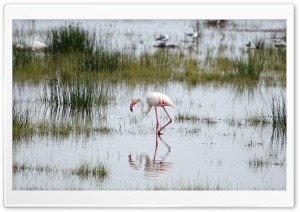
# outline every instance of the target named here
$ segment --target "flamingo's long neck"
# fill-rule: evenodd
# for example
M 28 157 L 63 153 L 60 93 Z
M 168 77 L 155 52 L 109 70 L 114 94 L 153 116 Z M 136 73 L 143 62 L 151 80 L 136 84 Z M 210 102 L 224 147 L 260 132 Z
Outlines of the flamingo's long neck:
M 144 103 L 140 98 L 139 100 L 141 103 L 141 111 L 146 114 L 150 112 L 152 106 L 148 104 L 147 103 L 148 106 L 146 110 L 144 107 Z

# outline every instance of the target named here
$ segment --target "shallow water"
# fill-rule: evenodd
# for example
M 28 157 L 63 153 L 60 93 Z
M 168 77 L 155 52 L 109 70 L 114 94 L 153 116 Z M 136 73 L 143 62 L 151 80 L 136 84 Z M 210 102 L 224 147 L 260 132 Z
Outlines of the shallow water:
M 267 110 L 268 101 L 275 95 L 281 95 L 285 98 L 286 89 L 280 86 L 266 86 L 260 82 L 257 86 L 240 88 L 232 85 L 201 84 L 191 87 L 183 83 L 171 82 L 164 84 L 139 84 L 133 87 L 123 82 L 105 84 L 113 98 L 106 107 L 93 107 L 89 115 L 74 114 L 67 108 L 51 108 L 39 101 L 43 88 L 43 84 L 22 83 L 17 78 L 13 81 L 13 98 L 19 109 L 30 108 L 32 121 L 39 122 L 45 120 L 60 122 L 65 121 L 73 122 L 77 118 L 84 123 L 90 123 L 96 127 L 106 126 L 114 131 L 107 134 L 96 132 L 78 134 L 74 133 L 67 136 L 35 135 L 31 138 L 13 144 L 13 163 L 24 164 L 31 168 L 13 173 L 13 190 L 99 190 L 131 190 L 162 189 L 180 190 L 188 187 L 212 190 L 286 190 L 286 138 L 272 129 L 271 125 L 263 125 L 254 126 L 247 123 L 246 119 Z M 89 21 L 82 23 L 88 28 L 95 25 L 108 41 L 114 41 L 113 45 L 123 49 L 134 46 L 137 53 L 145 49 L 155 51 L 153 38 L 164 28 L 165 33 L 174 34 L 171 41 L 186 50 L 187 45 L 196 45 L 185 40 L 184 32 L 192 32 L 192 23 L 188 21 L 179 21 L 178 27 L 174 29 L 174 22 L 170 21 Z M 218 46 L 220 41 L 217 32 L 224 31 L 230 38 L 228 45 L 234 42 L 235 52 L 240 52 L 246 42 L 262 32 L 256 29 L 280 29 L 285 26 L 283 21 L 241 21 L 223 28 L 203 28 L 202 41 L 206 38 L 214 38 L 211 42 L 207 41 L 198 45 L 194 54 L 204 58 L 207 46 Z M 163 130 L 163 134 L 159 138 L 155 134 L 155 113 L 153 108 L 148 115 L 142 114 L 137 104 L 132 112 L 128 109 L 132 98 L 145 99 L 146 93 L 156 91 L 167 94 L 175 104 L 176 108 L 165 107 L 174 121 Z M 93 176 L 81 177 L 70 172 L 82 162 L 94 165 L 98 160 L 108 165 L 110 173 L 106 179 Z M 36 21 L 34 27 L 37 31 L 46 29 L 50 26 L 60 26 L 62 22 L 51 22 Z M 158 107 L 160 126 L 168 122 L 168 118 L 162 109 Z M 178 120 L 179 113 L 197 116 L 198 120 Z M 267 162 L 263 164 L 253 163 L 257 158 Z M 131 38 L 124 42 L 126 36 Z M 14 26 L 19 26 L 17 21 Z

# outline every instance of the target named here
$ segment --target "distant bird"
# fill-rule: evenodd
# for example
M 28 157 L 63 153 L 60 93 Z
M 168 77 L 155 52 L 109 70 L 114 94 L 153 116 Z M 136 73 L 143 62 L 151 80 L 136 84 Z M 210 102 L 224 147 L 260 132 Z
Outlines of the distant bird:
M 193 32 L 195 33 L 186 33 L 186 35 L 193 39 L 194 42 L 194 39 L 198 37 L 198 32 Z
M 17 44 L 16 47 L 18 49 L 24 49 L 25 47 L 25 46 L 21 44 Z
M 219 40 L 223 41 L 225 38 L 225 33 L 221 32 L 222 38 Z
M 157 38 L 156 36 L 156 41 L 158 41 L 162 44 L 166 44 L 167 40 L 168 42 L 169 36 L 166 34 L 160 34 Z
M 250 40 L 248 44 L 245 44 L 245 46 L 249 47 L 247 48 L 251 47 L 251 43 Z
M 286 47 L 286 43 L 285 43 L 280 40 L 274 40 L 275 44 L 275 47 Z
M 39 51 L 47 47 L 44 43 L 38 41 L 34 41 L 28 45 L 31 49 L 32 47 L 32 51 Z
M 168 106 L 175 107 L 175 104 L 171 101 L 169 97 L 164 94 L 157 92 L 152 92 L 146 95 L 147 106 L 147 109 L 144 108 L 144 102 L 140 99 L 133 99 L 131 104 L 130 105 L 130 110 L 133 111 L 133 108 L 136 103 L 141 102 L 141 111 L 146 114 L 149 113 L 152 107 L 152 105 L 155 109 L 156 117 L 156 130 L 158 135 L 162 134 L 161 133 L 162 128 L 163 129 L 172 122 L 172 120 L 170 116 L 166 110 L 164 106 Z M 157 107 L 161 107 L 164 109 L 170 120 L 170 121 L 159 130 L 158 129 L 159 124 L 158 119 L 157 111 Z
M 271 39 L 277 39 L 277 33 L 273 33 L 272 35 L 271 33 Z

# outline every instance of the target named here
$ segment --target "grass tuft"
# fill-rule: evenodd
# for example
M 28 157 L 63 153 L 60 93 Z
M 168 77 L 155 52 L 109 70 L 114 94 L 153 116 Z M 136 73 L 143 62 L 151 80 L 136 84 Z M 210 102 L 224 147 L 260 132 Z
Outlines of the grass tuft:
M 179 112 L 179 114 L 175 116 L 175 119 L 179 121 L 180 122 L 188 121 L 195 122 L 200 121 L 200 118 L 195 115 L 190 115 L 186 113 L 187 114 L 183 114 Z
M 90 166 L 92 165 L 86 162 L 83 162 L 71 172 L 83 178 L 86 178 L 90 176 L 96 177 L 102 180 L 108 177 L 108 176 L 110 172 L 110 168 L 106 165 L 101 162 L 98 161 L 94 166 Z
M 284 98 L 282 94 L 281 96 L 273 96 L 270 103 L 270 112 L 269 112 L 272 119 L 272 124 L 273 128 L 279 128 L 283 130 L 284 131 L 286 131 L 287 120 L 287 116 L 286 103 Z
M 265 61 L 260 55 L 256 54 L 252 55 L 252 53 L 249 53 L 247 59 L 239 58 L 235 59 L 232 63 L 233 64 L 234 70 L 231 75 L 233 76 L 231 77 L 236 77 L 242 79 L 257 80 L 259 80 L 261 72 L 262 72 Z
M 90 33 L 86 30 L 85 30 L 78 24 L 75 26 L 74 24 L 70 24 L 67 26 L 62 26 L 58 28 L 52 28 L 48 33 L 48 39 L 50 40 L 50 44 L 48 50 L 49 51 L 53 54 L 62 53 L 77 53 L 81 52 L 86 53 L 90 53 L 94 50 L 95 44 L 95 34 L 90 35 Z
M 13 141 L 18 141 L 24 139 L 30 138 L 34 133 L 34 128 L 31 122 L 29 109 L 21 110 L 20 110 L 14 106 L 13 107 L 13 112 L 12 116 L 13 120 Z

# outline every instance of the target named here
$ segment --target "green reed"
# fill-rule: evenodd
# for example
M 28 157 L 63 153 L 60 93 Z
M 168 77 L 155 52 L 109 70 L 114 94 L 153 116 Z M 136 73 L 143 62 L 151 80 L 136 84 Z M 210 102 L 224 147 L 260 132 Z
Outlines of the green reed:
M 260 76 L 264 66 L 265 60 L 262 55 L 255 53 L 256 54 L 252 54 L 251 51 L 247 56 L 247 58 L 238 58 L 232 61 L 233 66 L 234 68 L 232 74 L 231 72 L 232 77 L 236 77 L 240 79 L 247 79 L 251 81 L 252 80 L 259 80 L 260 78 Z
M 91 110 L 93 106 L 106 106 L 110 98 L 108 94 L 109 87 L 104 85 L 104 83 L 99 84 L 95 82 L 91 81 L 88 83 L 81 79 L 77 79 L 74 83 L 66 84 L 61 83 L 58 78 L 50 79 L 44 84 L 44 91 L 40 98 L 42 102 L 52 105 L 54 107 L 60 106 L 69 107 L 73 110 Z
M 282 94 L 281 96 L 273 96 L 271 100 L 270 101 L 269 112 L 269 116 L 271 116 L 272 120 L 272 124 L 273 128 L 279 128 L 283 130 L 284 131 L 286 131 L 287 119 L 287 114 L 286 103 L 284 98 Z
M 271 70 L 284 70 L 286 73 L 286 52 L 284 48 L 277 48 L 270 46 L 257 50 L 250 51 L 243 57 L 232 59 L 222 53 L 225 47 L 219 48 L 220 54 L 214 54 L 212 49 L 207 49 L 205 57 L 202 61 L 195 58 L 189 54 L 186 54 L 179 49 L 161 49 L 151 53 L 146 51 L 140 52 L 138 56 L 133 52 L 111 47 L 111 44 L 97 38 L 96 32 L 91 32 L 86 30 L 81 26 L 72 24 L 48 30 L 47 39 L 48 46 L 45 50 L 45 54 L 38 54 L 26 49 L 13 48 L 13 66 L 14 74 L 18 79 L 27 80 L 37 83 L 46 78 L 52 78 L 54 72 L 63 84 L 69 84 L 82 77 L 103 79 L 113 82 L 125 81 L 134 84 L 142 82 L 151 83 L 156 82 L 165 83 L 171 80 L 184 82 L 192 86 L 201 83 L 231 83 L 244 82 L 241 84 L 251 84 L 257 82 L 261 79 L 266 81 L 268 85 L 272 85 L 277 82 L 276 77 L 272 76 L 261 78 L 261 72 Z M 78 102 L 84 97 L 88 103 L 90 88 L 72 88 L 64 94 L 72 93 L 72 97 Z M 279 76 L 281 82 L 285 82 L 285 74 Z M 81 93 L 79 89 L 87 89 Z M 280 83 L 284 86 L 286 83 Z
M 99 179 L 103 180 L 109 176 L 110 172 L 110 167 L 106 164 L 102 163 L 104 162 L 97 161 L 96 164 L 91 164 L 87 162 L 82 162 L 76 167 L 72 170 L 72 173 L 79 176 L 79 177 L 86 178 L 90 176 L 95 177 L 96 177 Z
M 284 97 L 282 93 L 281 95 L 274 95 L 270 98 L 267 98 L 267 103 L 266 101 L 265 107 L 262 111 L 260 115 L 257 112 L 257 115 L 247 118 L 246 121 L 249 124 L 253 126 L 265 126 L 271 124 L 272 124 L 273 132 L 275 129 L 279 130 L 285 134 L 287 125 L 287 113 L 286 102 Z
M 12 112 L 13 126 L 13 141 L 18 141 L 23 139 L 30 138 L 34 133 L 34 128 L 31 121 L 29 109 L 21 110 L 14 105 L 13 108 Z
M 61 53 L 75 53 L 79 52 L 90 53 L 94 51 L 96 41 L 95 37 L 95 33 L 92 34 L 82 28 L 79 24 L 75 25 L 74 24 L 70 24 L 68 25 L 50 29 L 47 36 L 50 43 L 47 52 L 54 54 Z

